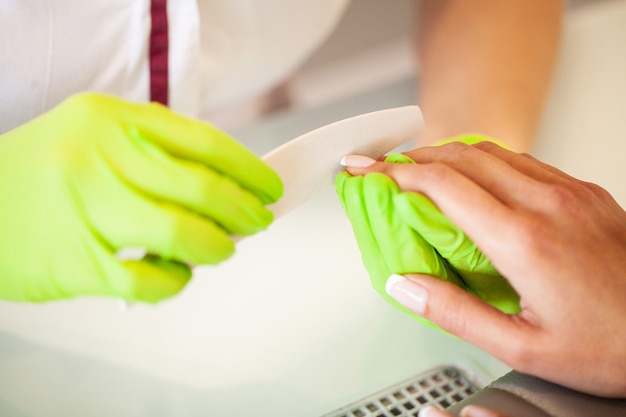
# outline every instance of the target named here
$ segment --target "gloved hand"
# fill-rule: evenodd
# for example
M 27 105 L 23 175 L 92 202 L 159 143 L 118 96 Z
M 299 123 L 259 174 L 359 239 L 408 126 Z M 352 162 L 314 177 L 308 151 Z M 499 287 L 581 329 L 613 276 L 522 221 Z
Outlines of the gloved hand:
M 462 287 L 464 286 L 458 275 L 427 241 L 401 217 L 395 202 L 402 194 L 395 182 L 382 174 L 374 173 L 364 176 L 350 176 L 346 171 L 337 175 L 335 186 L 337 194 L 344 210 L 350 219 L 357 242 L 361 252 L 363 262 L 369 273 L 373 287 L 389 302 L 396 307 L 412 315 L 422 322 L 429 323 L 417 316 L 388 295 L 385 290 L 385 284 L 390 275 L 417 272 L 437 276 L 450 281 Z
M 466 290 L 504 312 L 512 314 L 519 312 L 519 297 L 515 291 L 471 240 L 438 209 L 428 198 L 421 194 L 412 192 L 402 192 L 394 200 L 394 204 L 401 219 L 413 230 L 449 264 L 459 276 Z
M 85 295 L 109 295 L 135 301 L 155 302 L 175 294 L 184 287 L 191 275 L 189 264 L 215 264 L 229 257 L 235 251 L 231 235 L 250 235 L 266 228 L 274 217 L 265 205 L 276 201 L 282 195 L 282 184 L 276 173 L 246 148 L 210 125 L 182 117 L 157 104 L 132 104 L 110 96 L 90 93 L 73 96 L 46 114 L 0 137 L 0 298 L 21 301 L 41 301 Z M 145 248 L 150 255 L 141 260 L 120 261 L 116 257 L 117 250 L 128 247 Z
M 380 173 L 371 173 L 364 176 L 351 176 L 346 172 L 342 172 L 336 178 L 336 191 L 343 207 L 351 222 L 356 239 L 362 254 L 363 262 L 370 275 L 373 286 L 387 300 L 404 311 L 409 312 L 385 293 L 385 284 L 391 274 L 417 273 L 435 276 L 448 280 L 505 312 L 512 313 L 519 311 L 519 297 L 513 289 L 467 236 L 444 216 L 430 200 L 418 193 L 400 191 L 394 181 Z M 402 163 L 415 163 L 407 155 L 393 154 L 386 157 L 385 162 Z M 473 143 L 486 139 L 472 135 L 453 139 Z

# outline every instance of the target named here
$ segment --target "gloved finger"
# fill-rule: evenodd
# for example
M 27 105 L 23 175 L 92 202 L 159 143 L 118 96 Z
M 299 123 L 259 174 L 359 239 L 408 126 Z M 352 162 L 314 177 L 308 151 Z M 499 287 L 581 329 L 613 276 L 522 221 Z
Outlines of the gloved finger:
M 487 256 L 492 251 L 498 250 L 502 240 L 490 238 L 490 236 L 498 236 L 504 240 L 516 241 L 516 226 L 512 224 L 514 212 L 486 190 L 469 178 L 445 164 L 440 163 L 418 164 L 411 165 L 375 162 L 366 168 L 349 167 L 349 172 L 355 175 L 364 175 L 371 172 L 383 173 L 393 179 L 403 191 L 412 191 L 425 194 L 454 224 L 459 226 L 477 245 L 481 247 Z
M 504 312 L 511 314 L 519 312 L 519 296 L 510 284 L 496 269 L 483 253 L 465 233 L 450 221 L 446 216 L 442 214 L 434 204 L 423 195 L 416 193 L 401 193 L 393 200 L 401 218 L 412 228 L 416 230 L 454 268 L 466 285 L 466 289 L 475 295 Z
M 353 177 L 343 171 L 336 176 L 335 187 L 337 195 L 346 214 L 350 222 L 362 257 L 362 261 L 374 283 L 381 277 L 389 276 L 390 272 L 385 262 L 380 253 L 380 249 L 374 236 L 373 236 L 369 218 L 363 197 L 363 177 Z M 379 285 L 377 289 L 381 289 Z
M 418 272 L 429 273 L 451 281 L 463 288 L 464 284 L 444 260 L 440 258 L 434 248 L 430 245 L 417 233 L 405 224 L 395 212 L 392 199 L 399 191 L 397 185 L 386 176 L 375 174 L 353 177 L 346 173 L 339 173 L 336 182 L 337 193 L 350 220 L 366 266 L 377 290 L 381 290 L 390 273 Z
M 440 211 L 431 201 L 422 194 L 405 192 L 394 192 L 393 201 L 389 203 L 395 210 L 404 223 L 417 232 L 419 237 L 426 242 L 426 246 L 430 246 L 440 255 L 448 261 L 463 276 L 463 272 L 480 270 L 488 274 L 497 274 L 497 272 L 486 257 L 482 254 L 470 239 L 444 215 Z M 390 154 L 385 158 L 385 162 L 416 164 L 409 156 L 404 154 Z M 427 271 L 417 271 L 436 275 Z
M 264 229 L 272 222 L 273 214 L 262 203 L 257 196 L 243 188 L 229 177 L 216 172 L 198 163 L 174 157 L 148 141 L 132 134 L 128 139 L 119 136 L 117 145 L 103 150 L 107 159 L 114 167 L 118 174 L 135 187 L 156 199 L 174 203 L 207 217 L 222 227 L 227 233 L 244 236 L 252 234 Z
M 506 314 L 450 283 L 430 276 L 410 274 L 403 277 L 397 276 L 390 277 L 387 290 L 392 297 L 407 308 L 435 324 L 444 330 L 488 352 L 511 366 L 520 365 L 522 353 L 530 351 L 533 345 L 533 339 L 539 330 L 519 316 L 514 316 Z
M 518 295 L 508 282 L 495 268 L 489 260 L 463 232 L 455 225 L 427 198 L 423 194 L 408 192 L 403 192 L 395 194 L 393 205 L 403 221 L 413 229 L 449 263 L 459 275 L 465 285 L 465 289 L 476 295 L 483 300 L 505 312 L 511 314 L 519 312 L 520 308 Z M 384 162 L 416 163 L 405 154 L 391 154 L 386 158 Z M 464 143 L 490 144 L 498 148 L 503 149 L 490 142 L 482 142 L 485 137 L 474 135 L 466 135 L 461 138 Z
M 436 250 L 413 229 L 408 226 L 395 210 L 394 198 L 399 192 L 397 185 L 389 178 L 380 174 L 374 173 L 363 176 L 363 193 L 373 237 L 377 240 L 381 255 L 389 267 L 391 273 L 427 273 L 444 279 L 448 279 L 463 287 L 463 283 L 438 254 Z
M 130 124 L 136 126 L 135 133 L 151 141 L 174 156 L 203 164 L 218 172 L 231 177 L 244 188 L 255 194 L 266 204 L 274 203 L 282 194 L 282 183 L 279 177 L 270 167 L 251 151 L 222 131 L 206 123 L 190 119 L 175 113 L 155 102 L 148 105 L 134 105 L 131 111 L 124 114 L 124 118 Z
M 192 275 L 189 267 L 183 264 L 177 262 L 167 261 L 157 257 L 147 257 L 139 261 L 126 261 L 121 263 L 126 272 L 126 280 L 120 280 L 114 284 L 115 291 L 113 295 L 120 297 L 128 301 L 138 301 L 150 303 L 154 303 L 173 296 L 177 294 L 185 287 Z
M 382 254 L 377 238 L 374 234 L 371 224 L 372 219 L 365 200 L 363 185 L 365 177 L 353 177 L 345 172 L 337 174 L 335 185 L 337 194 L 350 222 L 362 257 L 362 261 L 368 272 L 372 286 L 384 299 L 396 308 L 408 314 L 424 324 L 435 327 L 432 323 L 414 314 L 387 294 L 384 289 L 386 280 L 392 272 L 392 268 L 401 269 L 396 266 L 389 266 L 389 259 Z M 379 210 L 374 210 L 375 215 Z
M 84 258 L 79 263 L 67 263 L 61 256 L 50 259 L 48 268 L 56 272 L 57 277 L 62 278 L 62 282 L 48 281 L 35 285 L 31 282 L 22 288 L 22 296 L 16 299 L 32 301 L 46 301 L 52 299 L 64 299 L 82 295 L 112 296 L 122 298 L 129 301 L 139 301 L 153 303 L 176 294 L 185 286 L 192 274 L 188 266 L 178 262 L 165 260 L 152 256 L 148 256 L 141 260 L 119 262 L 104 241 L 93 241 L 92 237 L 83 235 L 84 241 L 76 241 L 77 251 Z
M 520 308 L 518 295 L 508 282 L 495 268 L 487 258 L 465 234 L 444 215 L 438 209 L 430 200 L 421 194 L 403 192 L 394 194 L 393 206 L 401 219 L 427 243 L 424 247 L 429 246 L 446 260 L 446 267 L 451 266 L 463 282 L 463 288 L 504 312 L 511 314 L 519 312 Z M 390 154 L 384 162 L 405 163 L 416 163 L 405 154 Z M 426 273 L 436 276 L 440 275 L 427 270 L 414 269 L 414 272 Z
M 179 207 L 138 198 L 131 208 L 119 219 L 114 219 L 115 212 L 113 210 L 107 215 L 94 218 L 94 223 L 103 236 L 114 250 L 129 247 L 139 247 L 146 248 L 147 252 L 166 260 L 172 260 L 192 265 L 206 264 L 211 265 L 216 264 L 228 258 L 234 253 L 235 247 L 234 242 L 223 229 L 211 221 Z
M 66 117 L 69 125 L 100 120 L 102 113 L 113 117 L 118 123 L 108 126 L 112 129 L 111 136 L 120 134 L 120 130 L 124 130 L 121 136 L 136 135 L 152 141 L 167 152 L 177 157 L 204 164 L 221 173 L 228 174 L 245 188 L 257 195 L 265 204 L 274 203 L 282 194 L 282 182 L 276 173 L 253 153 L 244 146 L 209 124 L 182 116 L 157 103 L 143 104 L 132 103 L 107 94 L 89 93 L 75 95 L 66 100 L 59 108 L 59 121 Z M 89 126 L 82 126 L 88 132 Z
M 84 206 L 81 210 L 85 213 L 90 229 L 94 230 L 100 238 L 107 242 L 112 252 L 124 247 L 144 247 L 152 254 L 167 260 L 172 260 L 189 264 L 215 264 L 229 257 L 234 251 L 234 244 L 225 231 L 211 220 L 178 206 L 162 201 L 155 200 L 129 187 L 111 171 L 98 170 L 97 179 L 92 179 L 87 173 L 76 180 L 77 194 L 80 198 L 79 204 Z
M 453 223 L 427 198 L 422 194 L 411 192 L 403 192 L 396 195 L 394 199 L 394 204 L 400 217 L 412 228 L 416 230 L 420 235 L 457 269 L 468 271 L 478 270 L 490 274 L 497 274 L 496 270 L 488 259 L 464 233 Z

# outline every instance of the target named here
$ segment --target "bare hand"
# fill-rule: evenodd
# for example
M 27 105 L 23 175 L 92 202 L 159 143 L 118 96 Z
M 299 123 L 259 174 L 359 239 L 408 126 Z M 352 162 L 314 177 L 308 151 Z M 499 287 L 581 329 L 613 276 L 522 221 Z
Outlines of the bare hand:
M 521 313 L 508 316 L 453 285 L 430 276 L 410 275 L 389 287 L 391 295 L 412 310 L 446 330 L 491 353 L 517 370 L 596 395 L 626 398 L 626 326 L 622 323 L 626 316 L 626 213 L 607 191 L 596 185 L 580 181 L 527 155 L 513 153 L 486 141 L 472 146 L 459 143 L 417 149 L 407 153 L 417 164 L 365 163 L 360 158 L 346 157 L 349 172 L 355 176 L 379 171 L 393 178 L 402 190 L 423 193 L 471 238 L 521 296 Z

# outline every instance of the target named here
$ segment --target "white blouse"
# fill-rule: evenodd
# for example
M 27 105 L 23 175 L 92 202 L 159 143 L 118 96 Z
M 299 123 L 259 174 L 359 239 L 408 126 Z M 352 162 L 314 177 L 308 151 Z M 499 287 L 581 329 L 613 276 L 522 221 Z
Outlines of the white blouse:
M 149 78 L 148 49 L 150 25 L 150 0 L 39 0 L 35 2 L 18 0 L 0 0 L 0 133 L 22 124 L 53 107 L 69 95 L 81 91 L 99 91 L 113 94 L 135 101 L 149 101 Z M 296 68 L 332 31 L 350 0 L 168 0 L 169 35 L 169 104 L 171 108 L 188 116 L 209 118 L 213 111 L 262 93 L 280 81 Z

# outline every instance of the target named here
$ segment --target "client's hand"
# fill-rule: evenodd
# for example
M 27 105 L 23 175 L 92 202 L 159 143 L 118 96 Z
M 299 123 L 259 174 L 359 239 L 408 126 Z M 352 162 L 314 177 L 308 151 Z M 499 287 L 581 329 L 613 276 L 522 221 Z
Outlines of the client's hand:
M 602 396 L 626 397 L 626 328 L 622 322 L 626 314 L 626 213 L 607 192 L 599 186 L 578 180 L 527 155 L 513 153 L 491 143 L 483 142 L 475 145 L 453 143 L 439 147 L 425 147 L 407 153 L 417 164 L 397 164 L 371 161 L 369 166 L 357 157 L 345 158 L 351 175 L 361 175 L 376 172 L 390 176 L 402 190 L 423 193 L 478 246 L 521 297 L 521 312 L 513 315 L 505 314 L 449 282 L 426 275 L 409 275 L 391 280 L 388 290 L 395 299 L 440 327 L 484 349 L 519 371 L 529 373 L 575 389 Z

